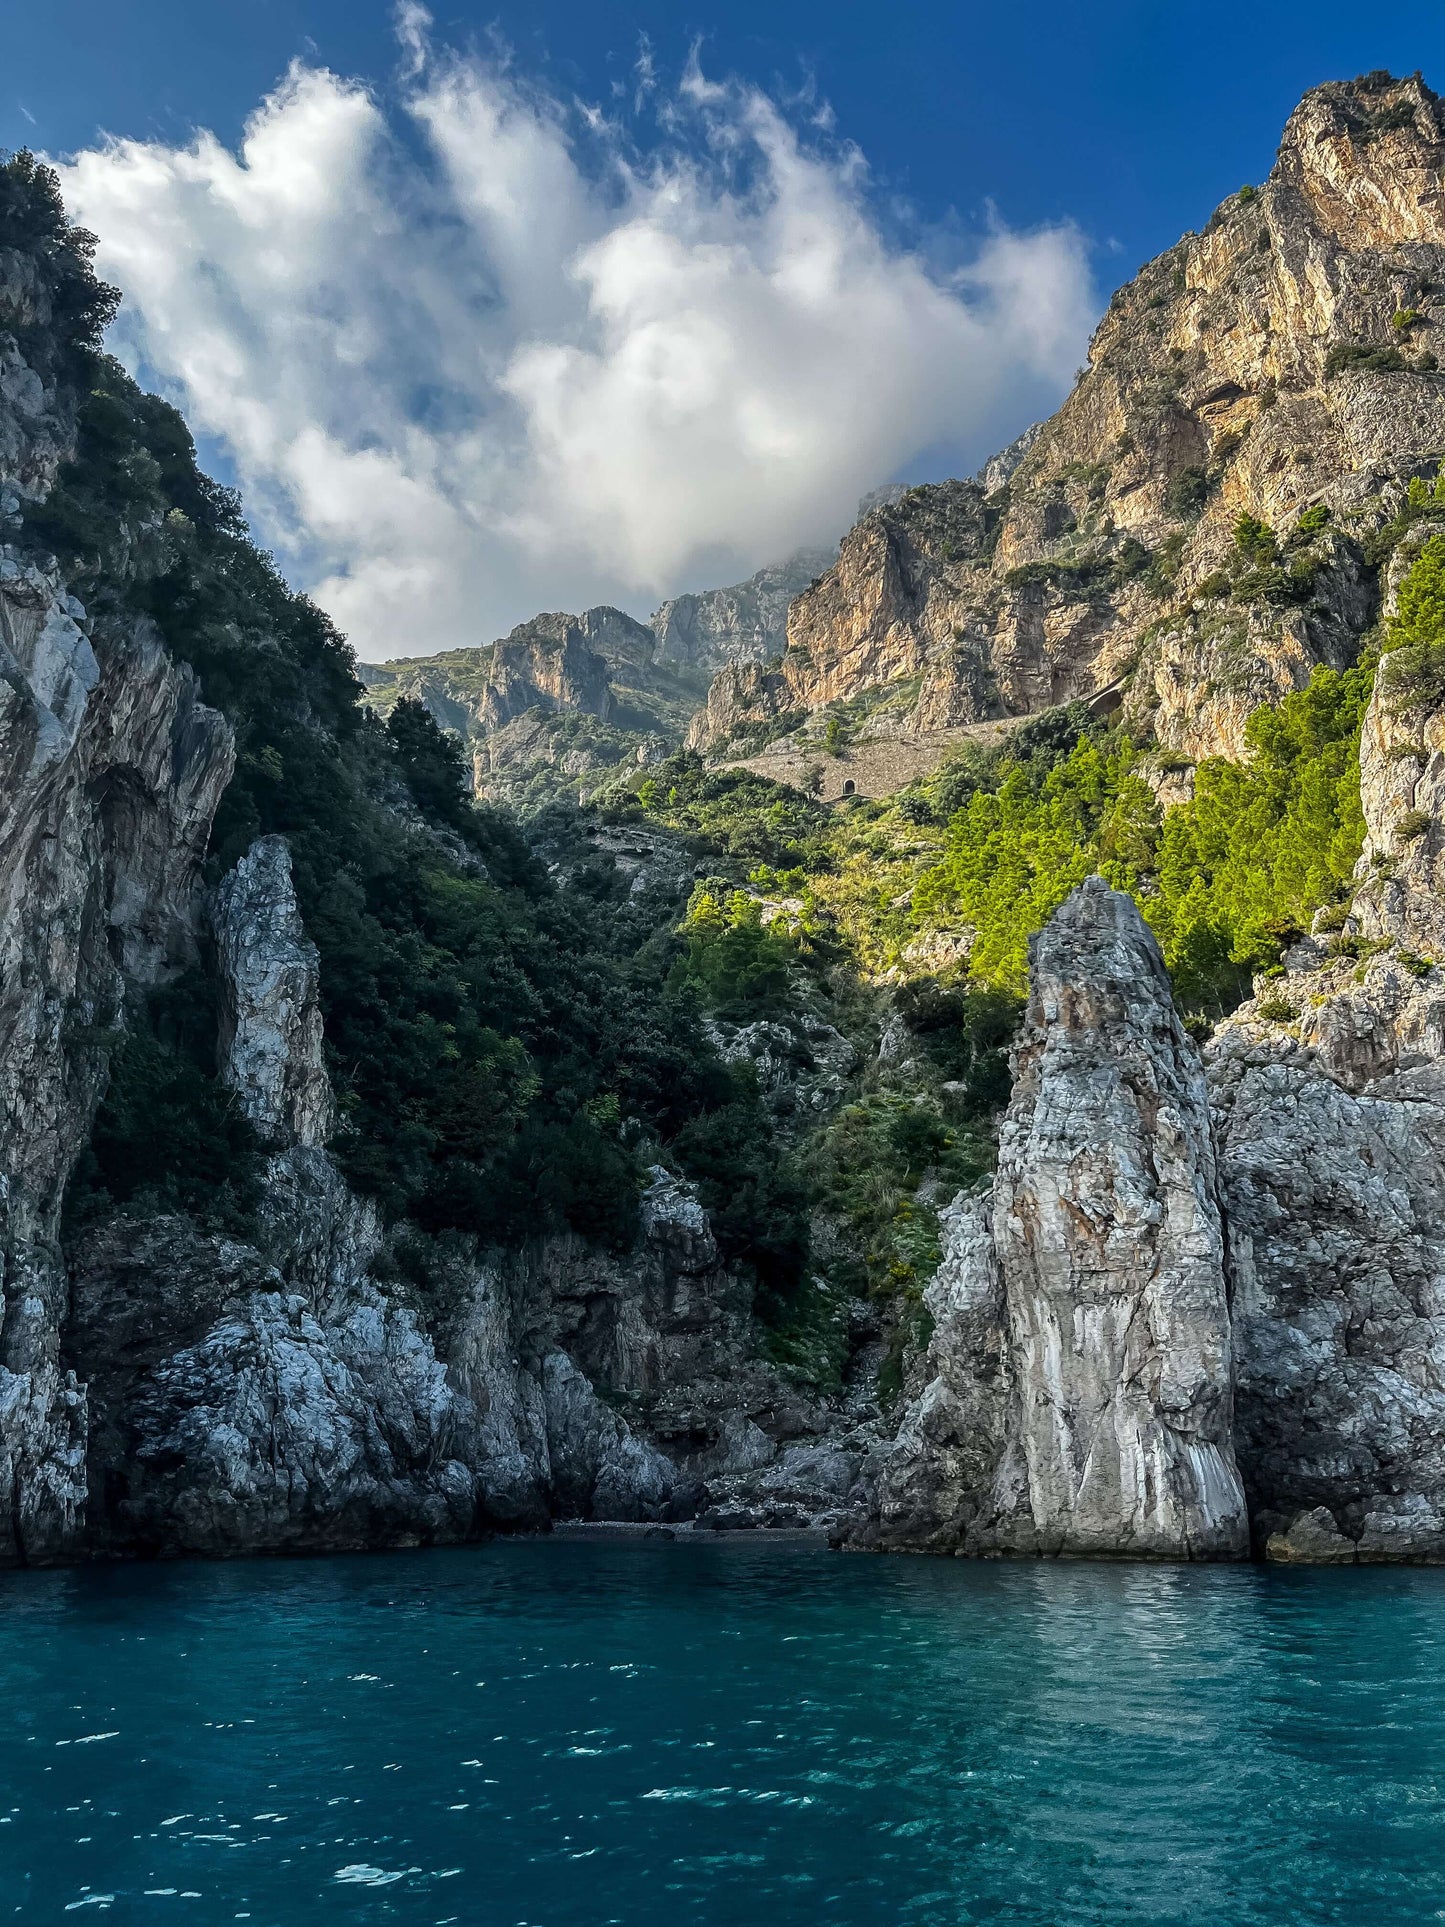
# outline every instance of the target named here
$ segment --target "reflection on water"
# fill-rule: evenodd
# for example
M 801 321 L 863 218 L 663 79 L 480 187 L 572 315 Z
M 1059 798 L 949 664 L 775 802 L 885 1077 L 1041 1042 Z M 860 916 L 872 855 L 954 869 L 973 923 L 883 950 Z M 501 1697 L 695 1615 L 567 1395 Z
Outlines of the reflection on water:
M 796 1545 L 549 1541 L 371 1558 L 13 1574 L 0 1581 L 0 1921 L 106 1913 L 112 1922 L 435 1923 L 495 1927 L 790 1927 L 834 1922 L 919 1927 L 967 1922 L 1220 1924 L 1445 1920 L 1445 1572 L 1154 1568 L 847 1558 Z

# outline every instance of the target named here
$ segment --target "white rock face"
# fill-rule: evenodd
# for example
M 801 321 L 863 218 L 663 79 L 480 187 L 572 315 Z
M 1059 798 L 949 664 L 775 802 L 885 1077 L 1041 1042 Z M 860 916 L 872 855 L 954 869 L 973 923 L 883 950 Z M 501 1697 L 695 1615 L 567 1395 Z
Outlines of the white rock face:
M 1031 946 L 1031 997 L 991 1196 L 958 1200 L 946 1217 L 947 1253 L 926 1298 L 936 1322 L 925 1389 L 907 1410 L 897 1443 L 874 1470 L 879 1498 L 871 1541 L 955 1549 L 1193 1559 L 1243 1557 L 1249 1546 L 1244 1495 L 1232 1444 L 1232 1358 L 1217 1180 L 1202 1066 L 1178 1019 L 1159 950 L 1132 901 L 1093 877 L 1070 897 Z
M 257 840 L 217 888 L 212 915 L 224 992 L 220 1046 L 222 1074 L 263 1140 L 309 1147 L 325 1144 L 333 1124 L 332 1092 L 322 1053 L 323 1026 L 318 993 L 319 954 L 305 935 L 294 892 L 289 849 L 283 837 L 269 836 Z
M 55 575 L 0 549 L 0 1273 L 6 1312 L 0 1331 L 0 1561 L 62 1557 L 76 1542 L 85 1522 L 88 1401 L 85 1387 L 59 1360 L 69 1289 L 57 1242 L 64 1185 L 88 1134 L 109 1061 L 102 1039 L 123 1021 L 128 987 L 147 985 L 195 957 L 194 907 L 210 821 L 232 767 L 231 733 L 221 717 L 199 704 L 192 672 L 171 662 L 146 626 L 88 634 L 85 611 Z M 0 395 L 0 455 L 25 443 L 25 422 Z M 37 455 L 35 468 L 18 468 L 36 486 L 50 459 Z
M 1020 1445 L 1033 1524 L 1043 1549 L 1175 1557 L 1229 1557 L 1248 1549 L 1243 1494 L 1231 1444 L 1231 1351 L 1219 1201 L 1202 1065 L 1178 1018 L 1159 950 L 1132 900 L 1093 878 L 1075 891 L 1032 945 L 1030 1002 L 1013 1095 L 1002 1129 L 993 1223 L 1021 1415 Z
M 649 622 L 657 640 L 657 661 L 667 665 L 712 675 L 729 663 L 763 663 L 781 654 L 786 638 L 787 613 L 792 600 L 833 564 L 837 550 L 800 550 L 783 562 L 762 570 L 745 582 L 726 588 L 684 595 L 661 605 Z

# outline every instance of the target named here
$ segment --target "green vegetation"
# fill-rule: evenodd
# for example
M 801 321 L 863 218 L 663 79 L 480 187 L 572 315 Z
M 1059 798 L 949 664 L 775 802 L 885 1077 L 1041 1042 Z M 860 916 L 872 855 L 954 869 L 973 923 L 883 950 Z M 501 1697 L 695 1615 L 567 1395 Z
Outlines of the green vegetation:
M 1429 537 L 1398 589 L 1396 612 L 1387 629 L 1381 674 L 1385 701 L 1396 711 L 1433 706 L 1445 698 L 1445 534 Z M 1437 481 L 1432 496 L 1438 499 L 1443 482 Z
M 28 254 L 36 263 L 48 300 L 51 318 L 46 326 L 10 324 L 26 362 L 44 378 L 72 379 L 85 371 L 90 357 L 99 352 L 103 333 L 119 307 L 120 291 L 96 280 L 92 267 L 96 237 L 66 221 L 58 175 L 23 149 L 0 166 L 0 245 Z
M 319 950 L 326 1042 L 342 1122 L 334 1149 L 353 1183 L 426 1239 L 460 1233 L 504 1244 L 559 1226 L 621 1248 L 634 1237 L 644 1167 L 658 1155 L 696 1180 L 726 1258 L 753 1271 L 770 1355 L 813 1385 L 837 1383 L 849 1293 L 866 1291 L 900 1306 L 899 1347 L 927 1336 L 920 1291 L 939 1258 L 936 1204 L 988 1172 L 1031 937 L 1073 887 L 1095 871 L 1139 900 L 1189 1012 L 1213 1020 L 1234 1006 L 1312 919 L 1340 928 L 1363 836 L 1357 745 L 1374 675 L 1397 710 L 1445 700 L 1445 534 L 1428 535 L 1401 588 L 1380 661 L 1315 671 L 1307 687 L 1249 718 L 1246 762 L 1198 762 L 1190 800 L 1162 813 L 1148 777 L 1189 763 L 1072 703 L 1029 720 L 992 747 L 975 742 L 895 798 L 827 810 L 809 796 L 683 751 L 645 769 L 619 767 L 598 813 L 670 833 L 696 861 L 655 917 L 581 833 L 587 818 L 560 805 L 529 825 L 469 799 L 461 750 L 415 697 L 435 695 L 419 664 L 368 711 L 346 643 L 250 540 L 235 496 L 200 474 L 183 421 L 98 350 L 114 297 L 93 281 L 88 242 L 64 225 L 52 176 L 19 156 L 0 171 L 0 245 L 38 246 L 69 316 L 79 413 L 78 453 L 21 539 L 58 556 L 102 631 L 147 617 L 236 730 L 237 766 L 214 827 L 216 876 L 264 832 L 288 837 L 304 921 Z M 72 1228 L 120 1206 L 183 1209 L 216 1230 L 245 1230 L 256 1205 L 260 1147 L 217 1081 L 215 984 L 199 969 L 155 997 L 126 1031 L 75 1031 L 77 1062 L 109 1064 L 109 1092 L 69 1204 Z M 1302 603 L 1345 535 L 1320 503 L 1283 530 L 1241 515 L 1226 564 L 1201 582 L 1199 626 L 1217 650 L 1253 620 L 1227 603 Z M 775 1119 L 749 1059 L 726 1063 L 713 1041 L 751 1023 L 806 1076 L 820 1021 L 858 1041 L 863 1064 L 835 1109 Z M 1152 551 L 1128 536 L 1010 572 L 1007 586 L 1090 599 L 1142 578 L 1163 594 L 1185 551 L 1179 530 Z M 1445 515 L 1445 478 L 1414 481 L 1365 554 L 1376 563 L 1417 524 Z M 812 744 L 834 754 L 880 705 L 913 701 L 916 680 L 833 707 Z M 1219 475 L 1191 466 L 1174 474 L 1165 499 L 1180 521 L 1200 512 Z M 1398 349 L 1335 348 L 1331 370 L 1405 366 Z M 612 752 L 594 719 L 557 718 L 555 742 Z M 812 1226 L 828 1249 L 829 1292 L 806 1287 Z M 808 720 L 798 711 L 749 726 L 757 745 Z M 1066 475 L 1092 494 L 1108 481 L 1102 466 Z M 1428 827 L 1413 811 L 1395 826 L 1403 843 Z M 1259 1008 L 1282 1023 L 1297 1012 L 1275 995 Z M 926 490 L 908 499 L 916 516 L 942 499 Z
M 1409 365 L 1399 348 L 1394 346 L 1370 346 L 1362 344 L 1336 344 L 1327 353 L 1323 372 L 1327 380 L 1345 371 L 1372 372 L 1396 372 L 1406 369 Z
M 66 1201 L 71 1234 L 120 1206 L 162 1212 L 186 1211 L 207 1231 L 241 1236 L 253 1232 L 261 1169 L 260 1149 L 253 1131 L 215 1074 L 215 986 L 197 969 L 153 994 L 126 1031 L 72 1032 L 68 1040 L 71 1051 L 103 1050 L 110 1069 L 108 1095 Z
M 184 421 L 97 349 L 114 297 L 90 276 L 88 240 L 66 226 L 53 174 L 20 155 L 0 168 L 0 247 L 24 246 L 42 259 L 65 320 L 78 409 L 78 449 L 42 510 L 28 513 L 21 540 L 59 558 L 101 633 L 151 619 L 172 655 L 195 666 L 205 699 L 226 713 L 236 733 L 236 771 L 215 819 L 212 866 L 218 876 L 263 832 L 287 836 L 305 925 L 319 949 L 327 1050 L 342 1122 L 333 1148 L 354 1185 L 428 1233 L 459 1232 L 510 1243 L 557 1225 L 621 1246 L 634 1235 L 643 1168 L 661 1150 L 698 1178 L 706 1198 L 721 1200 L 720 1239 L 731 1257 L 765 1263 L 770 1289 L 787 1290 L 802 1272 L 806 1223 L 778 1178 L 769 1122 L 749 1079 L 727 1069 L 708 1042 L 694 989 L 668 980 L 680 943 L 666 934 L 638 949 L 610 902 L 556 887 L 509 817 L 469 801 L 459 748 L 415 701 L 397 700 L 385 724 L 364 709 L 352 654 L 319 608 L 292 592 L 247 535 L 236 497 L 200 473 Z M 214 994 L 181 1013 L 160 1006 L 117 1048 L 92 1154 L 73 1187 L 72 1222 L 126 1200 L 174 1201 L 216 1222 L 238 1221 L 249 1207 L 255 1148 L 214 1081 Z M 105 1045 L 81 1034 L 72 1046 L 89 1063 Z M 748 1219 L 749 1196 L 766 1196 L 756 1224 Z
M 1139 897 L 1187 1007 L 1217 1019 L 1248 993 L 1251 974 L 1276 965 L 1282 947 L 1346 892 L 1364 834 L 1358 794 L 1358 735 L 1374 672 L 1367 661 L 1347 672 L 1318 668 L 1307 688 L 1255 713 L 1247 727 L 1249 762 L 1204 761 L 1196 766 L 1193 800 L 1162 814 L 1143 775 L 1145 751 L 1076 704 L 1031 720 L 993 750 L 975 745 L 891 801 L 832 816 L 799 798 L 787 804 L 766 784 L 751 790 L 722 789 L 717 775 L 648 790 L 649 813 L 752 853 L 763 840 L 775 844 L 767 885 L 803 901 L 810 949 L 823 959 L 842 949 L 865 974 L 892 967 L 910 942 L 929 931 L 972 930 L 967 985 L 1017 997 L 1026 985 L 1028 939 L 1072 888 L 1094 871 Z M 730 949 L 687 966 L 714 997 L 750 995 L 759 1009 L 775 979 L 773 946 L 799 939 L 770 936 L 708 886 L 706 918 L 727 923 Z M 1434 551 L 1413 575 L 1401 608 L 1423 621 Z M 1253 554 L 1274 543 L 1272 532 L 1252 524 L 1242 538 Z M 769 820 L 792 831 L 786 838 L 759 834 Z
M 1164 495 L 1165 505 L 1169 512 L 1183 519 L 1193 519 L 1201 512 L 1208 497 L 1210 484 L 1205 470 L 1198 466 L 1187 466 L 1173 473 L 1166 486 Z

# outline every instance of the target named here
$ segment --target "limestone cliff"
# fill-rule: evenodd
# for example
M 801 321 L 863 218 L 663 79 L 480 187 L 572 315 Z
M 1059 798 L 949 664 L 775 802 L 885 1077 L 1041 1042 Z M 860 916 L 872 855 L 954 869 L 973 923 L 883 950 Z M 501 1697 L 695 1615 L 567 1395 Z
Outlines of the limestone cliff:
M 1445 963 L 1435 859 L 1444 839 L 1445 708 L 1440 679 L 1403 654 L 1384 658 L 1364 725 L 1360 773 L 1367 834 L 1350 908 L 1286 951 L 1285 967 L 1215 1031 L 1207 1050 L 1208 1110 L 1195 1051 L 1181 1032 L 1136 909 L 1095 881 L 1074 894 L 1033 948 L 1033 991 L 993 1192 L 952 1206 L 945 1260 L 925 1296 L 936 1326 L 894 1443 L 874 1459 L 865 1543 L 977 1552 L 1081 1545 L 1077 1512 L 1094 1477 L 1112 1490 L 1094 1550 L 1116 1550 L 1131 1516 L 1120 1436 L 1136 1441 L 1139 1403 L 1166 1445 L 1139 1454 L 1153 1469 L 1132 1490 L 1168 1493 L 1167 1466 L 1191 1468 L 1197 1492 L 1230 1493 L 1223 1513 L 1242 1544 L 1245 1496 L 1254 1547 L 1274 1560 L 1337 1563 L 1445 1561 Z M 1078 942 L 1107 904 L 1114 910 L 1109 941 Z M 1129 1321 L 1127 1287 L 1142 1272 L 1155 1282 Z M 1137 1357 L 1163 1329 L 1173 1345 Z M 1186 1530 L 1175 1551 L 1207 1543 Z
M 573 615 L 542 614 L 486 647 L 362 667 L 370 705 L 385 716 L 402 696 L 422 702 L 441 726 L 467 743 L 477 796 L 526 802 L 593 791 L 618 771 L 659 760 L 680 743 L 714 673 L 725 664 L 761 662 L 782 649 L 789 604 L 832 563 L 833 551 L 800 551 L 783 563 L 760 571 L 744 583 L 676 598 L 661 607 L 646 625 L 606 605 Z
M 1218 1187 L 1202 1067 L 1177 1017 L 1162 959 L 1134 904 L 1095 878 L 1076 891 L 1034 943 L 1029 1007 L 991 1195 L 953 1207 L 947 1256 L 927 1296 L 936 1324 L 921 1391 L 880 1471 L 870 1541 L 981 1553 L 1000 1551 L 1210 1559 L 1243 1556 L 1249 1533 L 1232 1440 L 1232 1359 Z
M 1235 1273 L 1239 1442 L 1258 1533 L 1274 1557 L 1334 1561 L 1445 1558 L 1445 1312 L 1439 1292 L 1445 1269 L 1445 935 L 1435 865 L 1445 832 L 1442 810 L 1445 716 L 1436 685 L 1412 686 L 1397 659 L 1385 656 L 1365 723 L 1360 757 L 1366 838 L 1349 915 L 1338 932 L 1322 931 L 1286 952 L 1286 969 L 1221 1027 L 1210 1047 L 1210 1076 Z
M 196 954 L 201 863 L 213 814 L 231 771 L 232 737 L 222 718 L 199 702 L 193 673 L 172 663 L 146 627 L 93 622 L 55 576 L 0 550 L 0 1054 L 0 1263 L 3 1267 L 4 1317 L 0 1332 L 0 1557 L 41 1557 L 67 1546 L 84 1512 L 85 1387 L 60 1359 L 68 1289 L 58 1236 L 63 1194 L 104 1085 L 109 1049 L 131 996 Z
M 720 589 L 683 595 L 666 602 L 651 616 L 650 625 L 657 640 L 657 661 L 686 673 L 710 677 L 730 665 L 769 661 L 780 655 L 786 642 L 788 612 L 793 600 L 827 571 L 835 559 L 836 549 L 804 549 L 776 565 L 760 570 L 745 582 Z
M 726 668 L 716 681 L 690 740 L 720 757 L 839 718 L 850 734 L 926 732 L 1027 713 L 1117 687 L 1134 722 L 1183 755 L 1238 754 L 1249 710 L 1305 682 L 1314 664 L 1349 661 L 1378 606 L 1364 545 L 1411 473 L 1432 471 L 1445 445 L 1445 377 L 1436 366 L 1445 274 L 1445 220 L 1439 188 L 1445 148 L 1440 102 L 1420 80 L 1378 75 L 1313 90 L 1290 119 L 1269 181 L 1237 195 L 1116 294 L 1092 342 L 1088 366 L 1062 409 L 979 481 L 916 489 L 865 517 L 844 541 L 837 564 L 790 609 L 787 650 L 772 664 Z
M 584 1011 L 553 1122 L 537 1128 L 543 1178 L 576 1136 L 616 1167 L 603 1236 L 532 1200 L 508 1237 L 459 1226 L 424 1161 L 442 1136 L 481 1223 L 505 1177 L 487 1166 L 543 1083 L 518 1033 L 530 1026 L 536 1056 L 600 985 L 640 1030 L 660 1019 L 616 955 L 582 956 L 585 925 L 514 830 L 485 842 L 442 740 L 426 725 L 403 742 L 361 711 L 345 645 L 248 544 L 235 499 L 200 475 L 183 422 L 98 353 L 109 302 L 44 170 L 22 155 L 5 163 L 4 227 L 30 248 L 0 249 L 0 508 L 11 543 L 0 547 L 0 1565 L 118 1554 L 220 1554 L 431 1541 L 573 1517 L 692 1516 L 710 1480 L 765 1467 L 828 1425 L 757 1355 L 752 1274 L 726 1262 L 695 1190 L 661 1162 L 639 1169 L 649 1093 L 598 1092 L 602 1125 L 582 1115 L 597 1055 L 616 1085 L 631 1076 L 620 1015 Z M 500 733 L 540 707 L 573 704 L 601 724 L 628 672 L 649 672 L 653 633 L 612 610 L 532 623 L 488 653 L 478 704 Z M 408 1047 L 423 1068 L 382 1126 L 401 1132 L 360 1159 L 359 1084 Z M 658 883 L 659 916 L 675 921 L 692 875 L 685 857 Z M 409 1158 L 426 1228 L 397 1207 L 394 1178 Z M 190 650 L 229 713 L 201 701 L 201 678 L 167 643 Z M 656 1060 L 681 1077 L 675 1035 L 658 1034 Z M 107 1165 L 98 1151 L 102 1121 L 125 1155 Z M 718 1100 L 735 1098 L 721 1061 L 710 1059 Z M 334 1026 L 345 1012 L 362 1023 L 340 1051 Z M 165 1146 L 191 1166 L 185 1186 L 167 1166 Z

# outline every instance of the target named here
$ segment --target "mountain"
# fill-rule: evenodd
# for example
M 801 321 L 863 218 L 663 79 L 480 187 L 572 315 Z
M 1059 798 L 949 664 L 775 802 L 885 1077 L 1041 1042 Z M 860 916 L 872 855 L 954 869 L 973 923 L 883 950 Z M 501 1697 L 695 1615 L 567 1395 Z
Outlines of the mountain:
M 1118 296 L 1070 401 L 975 480 L 884 494 L 820 576 L 766 578 L 645 626 L 611 609 L 539 617 L 487 648 L 359 673 L 345 641 L 249 539 L 237 497 L 201 473 L 185 423 L 102 350 L 114 305 L 48 171 L 21 153 L 0 169 L 0 1563 L 429 1543 L 588 1517 L 698 1530 L 823 1524 L 841 1544 L 975 1554 L 1445 1561 L 1438 1279 L 1445 1273 L 1445 448 L 1430 341 L 1445 280 L 1439 105 L 1421 80 L 1372 75 L 1305 96 L 1267 186 L 1241 195 Z M 797 580 L 781 655 L 722 669 L 689 749 L 677 743 L 709 654 L 755 652 Z
M 803 551 L 733 587 L 684 596 L 662 605 L 647 626 L 610 607 L 596 607 L 580 615 L 540 614 L 491 645 L 359 668 L 371 708 L 384 717 L 401 696 L 421 702 L 440 726 L 460 737 L 467 747 L 477 796 L 528 804 L 596 789 L 621 770 L 656 761 L 680 743 L 714 673 L 726 663 L 763 660 L 783 646 L 788 603 L 832 562 L 832 551 Z
M 1370 545 L 1412 475 L 1431 472 L 1445 441 L 1445 375 L 1437 365 L 1445 270 L 1438 192 L 1445 142 L 1439 101 L 1420 79 L 1375 75 L 1314 90 L 1291 117 L 1268 182 L 1243 189 L 1115 295 L 1068 401 L 978 480 L 919 488 L 867 515 L 845 538 L 837 564 L 790 607 L 786 650 L 772 664 L 737 664 L 720 672 L 688 740 L 715 761 L 751 757 L 754 767 L 796 782 L 832 738 L 859 762 L 859 787 L 874 791 L 866 745 L 880 738 L 925 746 L 913 768 L 933 764 L 972 727 L 1082 698 L 1114 702 L 1176 762 L 1243 753 L 1245 720 L 1256 706 L 1306 684 L 1314 665 L 1350 662 L 1378 612 Z

